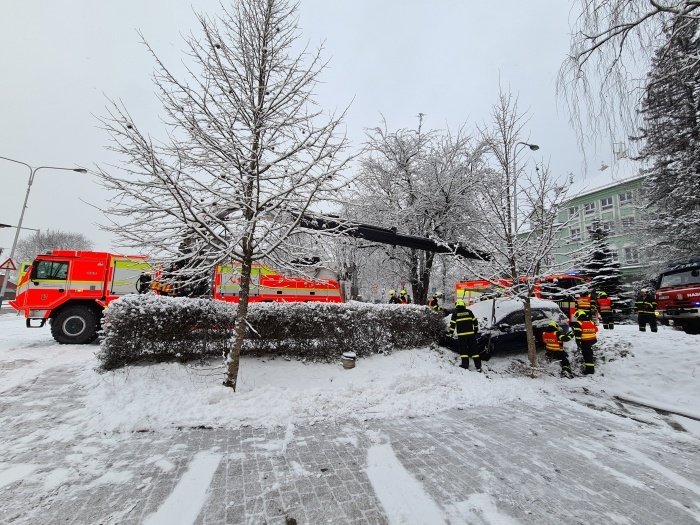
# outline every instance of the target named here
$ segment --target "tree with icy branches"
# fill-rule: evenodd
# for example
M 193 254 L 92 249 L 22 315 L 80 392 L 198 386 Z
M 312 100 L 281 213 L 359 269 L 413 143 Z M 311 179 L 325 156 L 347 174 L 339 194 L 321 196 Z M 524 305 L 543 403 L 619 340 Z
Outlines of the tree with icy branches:
M 557 85 L 558 91 L 568 104 L 572 121 L 583 145 L 588 131 L 593 135 L 605 133 L 616 142 L 621 137 L 634 133 L 638 126 L 637 111 L 645 84 L 643 76 L 654 53 L 666 54 L 672 46 L 679 28 L 694 25 L 700 16 L 700 2 L 696 0 L 576 0 L 572 13 L 574 17 L 571 30 L 570 52 L 560 69 Z M 687 55 L 688 64 L 697 67 L 700 56 L 692 52 Z M 675 28 L 664 38 L 660 38 L 666 28 Z
M 581 270 L 584 276 L 590 279 L 588 287 L 596 291 L 604 291 L 610 296 L 618 297 L 622 291 L 622 276 L 620 268 L 620 263 L 614 259 L 613 252 L 608 242 L 608 234 L 599 223 L 594 223 L 593 227 L 590 232 L 590 247 L 581 262 Z
M 661 263 L 698 254 L 698 240 L 700 233 L 700 123 L 698 116 L 700 109 L 700 38 L 700 19 L 675 23 L 666 30 L 666 45 L 662 46 L 653 59 L 640 112 L 642 123 L 639 136 L 634 138 L 641 143 L 640 159 L 646 162 L 645 198 L 644 229 L 654 262 Z
M 470 199 L 473 183 L 482 166 L 483 147 L 461 128 L 455 132 L 439 130 L 424 131 L 423 118 L 420 114 L 417 129 L 389 130 L 386 122 L 367 131 L 367 141 L 358 176 L 354 183 L 350 206 L 354 216 L 373 216 L 372 222 L 387 228 L 395 228 L 399 233 L 453 243 L 458 233 L 467 244 L 466 232 L 459 229 L 464 217 L 470 215 Z M 402 280 L 409 282 L 415 304 L 427 304 L 430 280 L 436 257 L 435 252 L 397 247 L 386 246 L 381 249 L 381 264 L 395 276 L 387 285 L 391 288 Z
M 181 79 L 145 44 L 157 63 L 153 81 L 163 107 L 166 133 L 160 140 L 141 130 L 123 105 L 112 104 L 109 115 L 101 120 L 112 140 L 110 148 L 124 159 L 123 164 L 109 169 L 97 169 L 105 186 L 115 193 L 107 212 L 112 222 L 107 228 L 115 233 L 125 246 L 145 251 L 155 260 L 168 265 L 174 279 L 191 282 L 206 280 L 218 263 L 240 266 L 240 294 L 234 341 L 226 359 L 226 378 L 223 385 L 236 389 L 240 353 L 246 335 L 251 269 L 259 260 L 282 264 L 305 256 L 302 242 L 297 242 L 299 217 L 315 203 L 332 195 L 343 183 L 341 172 L 349 160 L 345 155 L 347 139 L 337 132 L 343 116 L 325 115 L 314 106 L 313 90 L 325 66 L 319 50 L 294 52 L 299 36 L 296 6 L 285 0 L 238 0 L 218 17 L 197 15 L 200 34 L 186 37 L 187 73 Z
M 471 277 L 488 280 L 498 287 L 502 278 L 512 283 L 503 292 L 523 302 L 530 364 L 533 372 L 537 365 L 536 344 L 532 323 L 531 302 L 537 278 L 547 271 L 559 232 L 566 224 L 558 223 L 557 216 L 566 197 L 567 185 L 560 182 L 546 165 L 531 171 L 526 170 L 526 160 L 520 155 L 528 144 L 522 141 L 528 117 L 519 111 L 517 98 L 510 93 L 501 91 L 492 109 L 492 121 L 481 130 L 482 140 L 487 152 L 487 168 L 473 186 L 471 196 L 476 213 L 467 221 L 468 232 L 477 242 L 480 249 L 490 255 L 490 259 L 477 264 L 464 260 L 464 266 Z

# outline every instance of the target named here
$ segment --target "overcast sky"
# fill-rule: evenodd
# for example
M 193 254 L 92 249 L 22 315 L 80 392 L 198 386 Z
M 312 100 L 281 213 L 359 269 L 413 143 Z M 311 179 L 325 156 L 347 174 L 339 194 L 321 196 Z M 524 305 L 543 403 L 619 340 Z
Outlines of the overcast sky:
M 534 160 L 549 162 L 555 174 L 573 173 L 577 181 L 591 187 L 611 181 L 612 171 L 598 172 L 601 161 L 611 164 L 608 146 L 591 151 L 586 171 L 563 105 L 554 92 L 557 71 L 568 50 L 570 3 L 564 0 L 503 0 L 496 2 L 470 0 L 301 0 L 299 16 L 304 39 L 316 46 L 325 39 L 325 56 L 331 60 L 316 99 L 327 110 L 342 108 L 354 98 L 346 122 L 349 136 L 358 147 L 364 138 L 363 128 L 377 126 L 383 113 L 390 128 L 415 127 L 418 113 L 424 113 L 427 128 L 456 127 L 466 122 L 471 130 L 488 118 L 500 84 L 518 94 L 521 109 L 530 111 L 529 140 L 542 146 Z M 122 100 L 141 126 L 157 134 L 159 107 L 149 78 L 154 66 L 136 34 L 141 30 L 167 64 L 178 65 L 183 47 L 181 36 L 195 26 L 193 10 L 218 13 L 218 0 L 121 0 L 117 2 L 97 2 L 93 0 L 25 0 L 4 4 L 0 25 L 0 156 L 21 160 L 33 166 L 91 167 L 110 162 L 110 155 L 104 148 L 109 139 L 97 126 L 95 115 L 105 114 L 106 97 Z M 99 210 L 107 196 L 89 175 L 63 171 L 40 170 L 35 179 L 23 225 L 30 228 L 57 229 L 85 234 L 100 249 L 113 249 L 111 237 L 97 228 L 104 221 Z M 0 160 L 0 223 L 17 225 L 27 185 L 29 169 Z M 0 246 L 8 257 L 15 230 L 0 229 Z

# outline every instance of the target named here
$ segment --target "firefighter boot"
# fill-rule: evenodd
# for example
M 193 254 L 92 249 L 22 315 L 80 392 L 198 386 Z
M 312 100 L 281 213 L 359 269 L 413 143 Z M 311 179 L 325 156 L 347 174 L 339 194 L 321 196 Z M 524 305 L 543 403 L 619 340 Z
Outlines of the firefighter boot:
M 480 373 L 482 371 L 480 354 L 476 354 L 471 356 L 474 362 L 476 370 Z
M 461 362 L 460 367 L 464 369 L 469 369 L 469 356 L 467 355 L 460 355 L 461 359 Z
M 563 378 L 567 378 L 572 379 L 574 376 L 570 366 L 566 365 L 568 366 L 562 366 L 560 376 Z
M 584 363 L 584 367 L 583 372 L 586 375 L 593 375 L 594 373 L 594 364 L 592 363 Z

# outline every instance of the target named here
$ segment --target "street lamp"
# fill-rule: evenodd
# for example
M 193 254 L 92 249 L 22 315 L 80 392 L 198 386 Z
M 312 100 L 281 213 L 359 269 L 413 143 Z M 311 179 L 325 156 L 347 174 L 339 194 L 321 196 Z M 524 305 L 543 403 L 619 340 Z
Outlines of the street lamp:
M 16 231 L 13 242 L 10 254 L 10 259 L 14 258 L 15 251 L 20 231 L 22 229 L 22 224 L 31 188 L 36 172 L 42 169 L 48 169 L 72 171 L 79 173 L 86 174 L 87 170 L 83 168 L 69 168 L 50 166 L 45 166 L 33 167 L 26 163 L 12 159 L 0 156 L 1 159 L 26 166 L 30 171 L 30 175 L 23 205 L 18 223 L 16 227 Z M 7 284 L 11 270 L 5 270 L 5 274 L 1 290 L 0 291 L 0 307 L 2 307 Z
M 539 145 L 535 144 L 528 143 L 520 141 L 516 143 L 513 149 L 513 164 L 514 168 L 513 179 L 513 202 L 514 224 L 514 234 L 517 235 L 518 227 L 518 217 L 517 194 L 517 168 L 516 163 L 518 151 L 518 146 L 522 147 L 524 146 L 528 147 L 532 151 L 536 151 L 540 149 Z

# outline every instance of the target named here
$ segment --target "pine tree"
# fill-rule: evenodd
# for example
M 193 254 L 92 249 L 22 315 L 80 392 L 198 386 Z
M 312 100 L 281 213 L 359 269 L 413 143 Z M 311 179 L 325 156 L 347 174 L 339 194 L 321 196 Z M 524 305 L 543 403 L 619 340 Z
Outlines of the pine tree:
M 582 269 L 584 276 L 590 279 L 590 288 L 596 291 L 605 291 L 610 297 L 618 297 L 622 291 L 622 276 L 619 262 L 615 261 L 613 257 L 613 252 L 608 242 L 608 233 L 603 229 L 599 223 L 596 223 L 590 233 L 591 241 L 591 250 L 584 259 Z
M 665 31 L 669 46 L 661 46 L 653 59 L 640 112 L 643 120 L 640 136 L 633 139 L 643 142 L 639 157 L 650 166 L 644 171 L 648 176 L 645 187 L 649 223 L 645 225 L 655 252 L 664 261 L 696 254 L 700 228 L 700 124 L 698 117 L 700 106 L 700 63 L 697 59 L 700 54 L 699 20 L 695 18 L 686 18 L 678 20 Z

